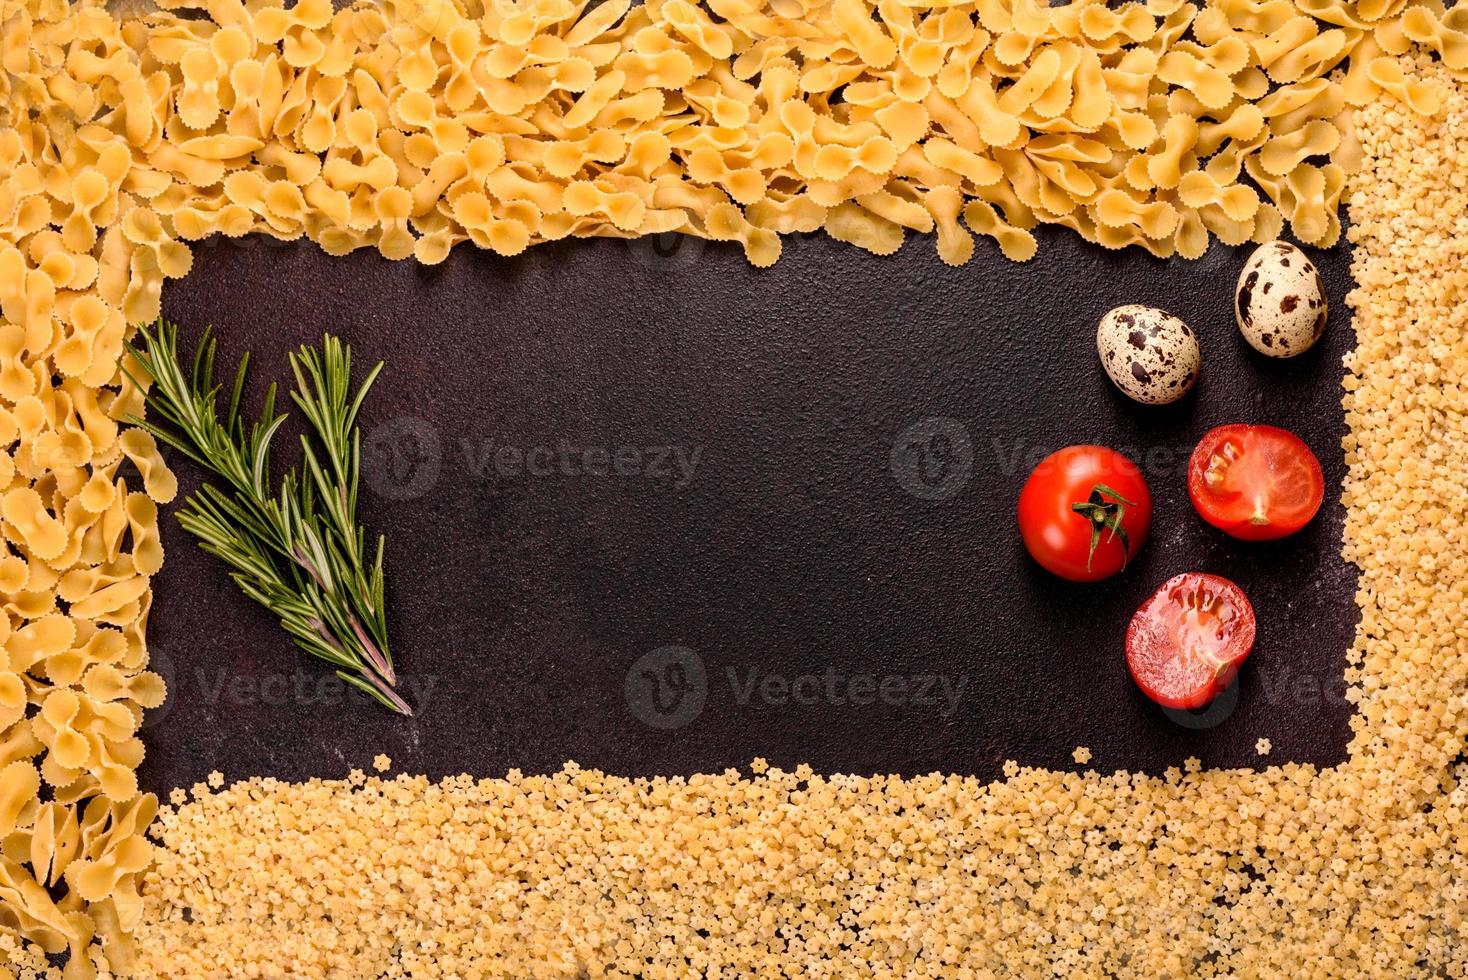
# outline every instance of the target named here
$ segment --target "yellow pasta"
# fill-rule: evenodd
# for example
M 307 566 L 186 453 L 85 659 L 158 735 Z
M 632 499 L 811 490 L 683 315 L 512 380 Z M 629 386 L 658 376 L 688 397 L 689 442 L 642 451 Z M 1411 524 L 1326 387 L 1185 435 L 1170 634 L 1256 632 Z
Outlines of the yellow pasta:
M 452 0 L 398 4 L 176 0 L 145 20 L 51 0 L 0 0 L 0 486 L 0 523 L 12 553 L 1 556 L 0 837 L 15 837 L 0 865 L 0 927 L 53 952 L 85 949 L 101 936 L 120 963 L 141 905 L 136 880 L 150 854 L 142 834 L 157 804 L 137 794 L 138 718 L 165 694 L 148 667 L 145 632 L 152 577 L 163 564 L 157 511 L 178 489 L 151 437 L 122 423 L 143 410 L 140 394 L 117 368 L 130 326 L 157 316 L 164 281 L 190 271 L 193 243 L 215 235 L 309 238 L 334 255 L 369 246 L 388 259 L 439 263 L 462 241 L 509 256 L 557 238 L 678 233 L 737 243 L 758 267 L 777 260 L 783 234 L 819 232 L 883 255 L 899 249 L 909 232 L 933 235 L 939 258 L 956 266 L 988 247 L 1017 262 L 1036 255 L 1035 227 L 1058 223 L 1103 246 L 1198 258 L 1212 241 L 1270 240 L 1288 229 L 1307 244 L 1334 244 L 1347 175 L 1367 157 L 1349 112 L 1385 94 L 1428 116 L 1441 113 L 1445 91 L 1409 68 L 1416 51 L 1432 51 L 1449 73 L 1468 73 L 1468 12 L 1410 0 L 1216 0 L 1050 6 L 1035 0 L 679 0 L 473 4 Z
M 1380 88 L 1392 93 L 1417 112 L 1426 116 L 1435 116 L 1440 112 L 1442 96 L 1435 85 L 1409 79 L 1398 61 L 1391 58 L 1380 58 L 1371 62 L 1367 72 L 1370 81 Z

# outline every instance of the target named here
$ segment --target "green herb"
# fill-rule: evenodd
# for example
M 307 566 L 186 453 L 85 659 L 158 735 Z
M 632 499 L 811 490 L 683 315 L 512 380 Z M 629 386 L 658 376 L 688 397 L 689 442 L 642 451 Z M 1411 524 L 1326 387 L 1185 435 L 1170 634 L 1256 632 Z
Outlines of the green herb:
M 395 711 L 410 716 L 411 709 L 395 691 L 396 678 L 386 636 L 382 537 L 369 561 L 364 532 L 356 520 L 361 438 L 356 422 L 363 399 L 384 365 L 378 363 L 351 395 L 351 349 L 331 334 L 324 336 L 321 351 L 304 346 L 289 357 L 296 384 L 291 397 L 307 418 L 310 432 L 302 436 L 304 474 L 289 470 L 275 492 L 271 490 L 270 443 L 287 416 L 276 412 L 276 385 L 269 388 L 259 421 L 245 422 L 240 405 L 250 356 L 241 360 L 221 421 L 214 372 L 216 341 L 207 329 L 187 374 L 177 352 L 177 327 L 160 319 L 152 330 L 140 328 L 140 343 L 128 349 L 153 383 L 145 398 L 151 418 L 131 420 L 198 463 L 217 478 L 187 500 L 177 516 L 205 551 L 226 561 L 240 590 L 276 615 L 301 649 L 336 666 L 338 676 Z
M 1113 489 L 1103 484 L 1094 485 L 1087 501 L 1073 503 L 1071 510 L 1087 518 L 1092 524 L 1087 566 L 1089 573 L 1094 554 L 1100 542 L 1102 530 L 1108 531 L 1107 542 L 1120 536 L 1123 546 L 1123 569 L 1130 556 L 1130 542 L 1122 523 L 1127 507 L 1135 507 L 1135 503 L 1126 499 Z

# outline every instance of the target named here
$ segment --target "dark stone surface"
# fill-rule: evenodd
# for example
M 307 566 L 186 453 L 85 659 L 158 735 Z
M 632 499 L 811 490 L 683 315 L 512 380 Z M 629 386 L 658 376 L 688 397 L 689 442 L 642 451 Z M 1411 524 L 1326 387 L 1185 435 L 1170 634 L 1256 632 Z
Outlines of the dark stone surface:
M 192 340 L 207 321 L 222 330 L 228 362 L 251 349 L 263 378 L 285 376 L 285 351 L 332 328 L 348 337 L 362 362 L 385 357 L 389 367 L 367 406 L 366 520 L 388 534 L 393 645 L 417 718 L 401 719 L 328 680 L 168 517 L 151 637 L 172 686 L 170 704 L 150 717 L 144 785 L 160 791 L 207 775 L 336 776 L 386 750 L 400 769 L 433 774 L 556 770 L 566 759 L 626 774 L 685 773 L 742 765 L 756 756 L 826 771 L 999 773 L 1003 761 L 1068 768 L 1075 745 L 1091 746 L 1096 768 L 1159 771 L 1195 754 L 1208 766 L 1256 766 L 1255 739 L 1273 739 L 1271 762 L 1342 760 L 1351 715 L 1341 680 L 1355 620 L 1355 570 L 1342 562 L 1340 356 L 1349 346 L 1347 252 L 1316 253 L 1333 307 L 1326 340 L 1296 362 L 1271 362 L 1248 349 L 1232 322 L 1233 283 L 1247 253 L 1218 247 L 1196 264 L 1107 252 L 1054 232 L 1031 265 L 1009 265 L 986 241 L 967 268 L 943 268 L 924 239 L 880 260 L 822 238 L 792 240 L 775 269 L 754 271 L 732 247 L 689 245 L 670 254 L 618 241 L 560 243 L 509 261 L 462 248 L 438 269 L 256 241 L 200 247 L 192 275 L 166 289 L 164 308 Z M 1127 449 L 1146 470 L 1157 503 L 1153 537 L 1128 573 L 1096 587 L 1061 583 L 1028 561 L 1014 527 L 1013 504 L 1030 466 L 1047 451 L 1081 441 Z M 1260 641 L 1231 702 L 1189 725 L 1176 724 L 1135 690 L 1125 671 L 1120 637 L 1134 608 L 1166 577 L 1189 568 L 1217 572 L 1241 582 L 1258 609 Z M 1303 534 L 1269 546 L 1237 544 L 1202 524 L 1186 500 L 1183 472 L 1192 444 L 1211 426 L 1240 420 L 1284 424 L 1309 441 L 1325 467 L 1328 506 Z M 1130 404 L 1104 378 L 1094 350 L 1095 322 L 1109 307 L 1137 302 L 1166 307 L 1200 331 L 1205 378 L 1182 404 L 1161 410 Z M 192 466 L 179 464 L 186 489 L 197 484 Z

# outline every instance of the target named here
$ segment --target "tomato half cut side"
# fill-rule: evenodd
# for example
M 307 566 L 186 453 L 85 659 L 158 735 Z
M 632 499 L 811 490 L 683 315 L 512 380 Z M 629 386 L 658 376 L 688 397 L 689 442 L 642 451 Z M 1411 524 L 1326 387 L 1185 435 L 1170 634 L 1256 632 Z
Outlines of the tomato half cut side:
M 1233 536 L 1245 540 L 1271 540 L 1291 535 L 1305 526 L 1319 510 L 1324 498 L 1324 480 L 1318 459 L 1304 442 L 1287 430 L 1273 426 L 1236 424 L 1217 427 L 1203 437 L 1190 458 L 1188 481 L 1190 498 L 1203 520 Z
M 1207 573 L 1189 572 L 1168 579 L 1136 612 L 1127 629 L 1125 645 L 1128 668 L 1136 684 L 1150 699 L 1168 708 L 1193 709 L 1208 704 L 1231 683 L 1254 646 L 1256 631 L 1255 612 L 1242 590 L 1228 579 Z

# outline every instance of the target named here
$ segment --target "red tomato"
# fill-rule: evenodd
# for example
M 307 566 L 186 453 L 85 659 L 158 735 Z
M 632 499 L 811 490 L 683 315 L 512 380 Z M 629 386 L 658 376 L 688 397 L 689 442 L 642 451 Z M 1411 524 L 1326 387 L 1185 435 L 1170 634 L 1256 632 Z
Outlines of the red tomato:
M 1151 523 L 1152 497 L 1140 471 L 1128 458 L 1106 447 L 1083 445 L 1062 449 L 1043 460 L 1030 475 L 1021 492 L 1018 505 L 1018 522 L 1025 546 L 1037 562 L 1052 573 L 1073 581 L 1097 581 L 1120 572 L 1144 543 Z
M 1319 461 L 1307 445 L 1292 433 L 1273 426 L 1236 424 L 1217 427 L 1204 436 L 1190 458 L 1188 485 L 1193 504 L 1205 521 L 1233 536 L 1244 540 L 1271 540 L 1294 534 L 1313 518 L 1322 504 L 1325 486 Z
M 1125 642 L 1127 664 L 1134 681 L 1150 699 L 1168 708 L 1191 709 L 1206 705 L 1228 687 L 1254 646 L 1256 631 L 1255 617 L 1251 604 L 1238 586 L 1223 577 L 1191 571 L 1169 579 L 1139 608 L 1128 626 Z

